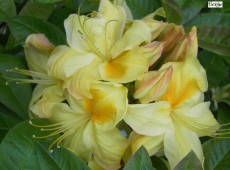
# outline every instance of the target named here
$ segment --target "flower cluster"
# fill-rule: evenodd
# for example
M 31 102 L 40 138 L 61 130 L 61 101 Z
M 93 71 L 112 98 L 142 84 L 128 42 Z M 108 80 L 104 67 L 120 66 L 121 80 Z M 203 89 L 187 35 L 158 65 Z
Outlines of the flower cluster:
M 55 46 L 42 34 L 33 34 L 28 37 L 24 45 L 26 59 L 30 70 L 15 69 L 11 71 L 32 76 L 33 79 L 20 81 L 32 83 L 38 83 L 34 90 L 29 109 L 31 118 L 36 117 L 48 119 L 53 123 L 42 128 L 51 131 L 49 136 L 60 135 L 51 145 L 50 150 L 55 145 L 61 145 L 69 149 L 89 164 L 92 169 L 97 166 L 106 169 L 119 169 L 125 160 L 124 156 L 125 150 L 130 150 L 132 154 L 143 144 L 151 156 L 162 149 L 172 169 L 176 164 L 192 150 L 196 153 L 201 162 L 203 162 L 203 155 L 199 136 L 215 136 L 219 126 L 209 109 L 209 102 L 204 102 L 204 93 L 208 87 L 206 73 L 196 57 L 198 48 L 197 44 L 196 27 L 186 34 L 182 26 L 153 20 L 152 15 L 139 20 L 134 20 L 127 17 L 127 12 L 123 6 L 113 4 L 108 0 L 101 0 L 98 12 L 94 12 L 88 15 L 71 14 L 64 22 L 68 45 Z

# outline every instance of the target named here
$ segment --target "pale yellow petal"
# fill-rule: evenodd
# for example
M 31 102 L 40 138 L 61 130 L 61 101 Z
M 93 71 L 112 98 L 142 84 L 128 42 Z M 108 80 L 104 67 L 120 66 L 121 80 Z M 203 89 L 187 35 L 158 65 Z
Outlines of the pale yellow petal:
M 95 160 L 96 159 L 91 158 L 93 159 L 89 160 L 88 165 L 91 170 L 106 170 L 100 166 Z
M 162 95 L 163 95 L 165 91 L 166 91 L 171 79 L 173 70 L 171 66 L 170 66 L 166 68 L 158 71 L 151 71 L 146 73 L 142 78 L 142 79 L 136 81 L 135 84 L 135 90 L 134 97 L 140 100 L 142 104 L 143 103 L 148 103 L 154 101 Z
M 106 169 L 109 169 L 114 170 L 120 168 L 121 165 L 120 164 L 122 157 L 128 145 L 128 141 L 121 133 L 116 127 L 115 129 L 104 132 L 97 130 L 93 131 L 95 132 L 94 137 L 95 137 L 94 146 L 94 158 L 99 165 Z
M 93 61 L 88 65 L 80 69 L 76 72 L 75 72 L 73 76 L 66 80 L 65 84 L 68 91 L 71 95 L 77 99 L 81 99 L 85 97 L 91 98 L 92 96 L 90 92 L 90 87 L 92 83 L 97 81 L 100 80 L 100 76 L 98 72 L 98 65 L 101 63 L 97 61 Z
M 65 99 L 64 96 L 62 87 L 59 85 L 54 85 L 49 87 L 41 86 L 37 86 L 36 90 L 34 92 L 32 100 L 33 103 L 30 103 L 30 109 L 32 112 L 32 113 L 41 118 L 48 118 L 52 116 L 53 112 L 51 111 L 55 104 L 60 102 L 64 100 Z
M 192 150 L 193 150 L 201 162 L 202 164 L 204 159 L 203 154 L 202 148 L 198 135 L 191 131 L 185 127 L 181 126 L 180 125 L 175 123 L 175 125 L 174 123 L 175 129 L 167 132 L 164 139 L 164 152 L 169 162 L 171 170 L 172 169 Z
M 70 46 L 71 47 L 77 50 L 82 52 L 89 51 L 90 51 L 90 49 L 85 40 L 85 37 L 83 33 L 84 33 L 82 23 L 86 18 L 86 16 L 79 16 L 75 14 L 73 14 L 69 16 L 64 22 L 65 29 L 66 33 L 67 41 Z
M 163 146 L 163 141 L 164 135 L 154 136 L 148 136 L 140 135 L 134 132 L 132 132 L 129 137 L 130 145 L 131 145 L 132 153 L 133 154 L 143 145 L 145 147 L 149 154 L 151 156 L 158 152 Z
M 135 48 L 132 50 L 123 52 L 117 57 L 111 60 L 103 62 L 99 67 L 99 71 L 102 79 L 108 81 L 119 83 L 125 83 L 133 81 L 137 79 L 141 76 L 146 72 L 148 71 L 148 62 L 146 58 L 141 53 L 139 48 Z
M 137 104 L 129 105 L 128 108 L 127 114 L 126 114 L 124 119 L 125 121 L 133 130 L 139 134 L 150 136 L 156 136 L 164 134 L 168 129 L 172 128 L 172 121 L 170 115 L 170 105 L 166 102 L 155 102 L 157 103 L 145 104 Z
M 113 4 L 122 6 L 125 10 L 126 14 L 126 21 L 132 21 L 133 19 L 132 13 L 126 2 L 127 1 L 121 0 L 114 0 L 113 3 Z
M 209 108 L 210 104 L 209 102 L 204 102 L 197 104 L 191 108 L 187 108 L 187 110 L 180 111 L 182 110 L 177 109 L 173 111 L 175 116 L 173 118 L 175 119 L 188 128 L 196 133 L 200 135 L 209 136 L 213 135 L 218 129 L 219 128 L 219 124 L 218 123 L 211 112 Z
M 129 50 L 130 50 L 138 46 L 142 43 L 150 43 L 151 41 L 151 30 L 147 27 L 145 23 L 140 20 L 134 20 L 131 27 L 127 30 L 121 39 L 116 43 L 111 52 L 112 58 L 114 58 L 118 56 L 123 52 Z
M 95 83 L 91 85 L 90 91 L 92 95 L 92 99 L 84 99 L 84 107 L 86 111 L 86 112 L 91 114 L 91 119 L 95 124 L 97 128 L 103 131 L 109 130 L 114 128 L 117 124 L 119 122 L 123 119 L 127 110 L 128 101 L 127 96 L 127 88 L 122 85 L 118 84 L 104 83 Z
M 48 61 L 49 71 L 51 75 L 60 79 L 64 80 L 69 77 L 73 75 L 76 71 L 92 62 L 93 60 L 97 59 L 97 55 L 96 57 L 93 53 L 84 53 L 77 51 L 72 48 L 65 46 L 59 46 L 53 51 Z

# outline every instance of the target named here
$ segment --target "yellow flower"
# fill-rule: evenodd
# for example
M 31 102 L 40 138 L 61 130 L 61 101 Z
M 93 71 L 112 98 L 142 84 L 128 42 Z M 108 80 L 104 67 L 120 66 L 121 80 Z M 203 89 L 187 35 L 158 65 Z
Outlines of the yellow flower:
M 101 0 L 98 12 L 91 14 L 91 17 L 87 16 L 71 15 L 66 19 L 64 24 L 67 36 L 67 41 L 70 47 L 78 51 L 93 53 L 97 55 L 100 61 L 97 67 L 99 74 L 101 80 L 109 81 L 119 83 L 126 83 L 135 80 L 146 72 L 148 71 L 149 64 L 148 60 L 152 61 L 151 57 L 155 57 L 156 50 L 153 54 L 153 50 L 161 44 L 156 44 L 148 47 L 149 49 L 146 53 L 152 53 L 152 55 L 148 55 L 148 59 L 141 46 L 151 42 L 151 31 L 142 20 L 134 20 L 131 26 L 125 30 L 126 14 L 124 9 L 120 6 L 113 5 L 109 0 Z M 162 51 L 160 47 L 158 51 Z
M 43 130 L 56 130 L 49 135 L 50 136 L 57 134 L 62 134 L 50 147 L 50 148 L 55 144 L 59 145 L 63 140 L 63 145 L 73 151 L 81 158 L 86 161 L 95 160 L 97 164 L 106 169 L 118 169 L 124 152 L 127 146 L 127 140 L 115 126 L 123 119 L 127 110 L 128 101 L 127 98 L 127 89 L 123 86 L 118 84 L 104 83 L 92 83 L 90 90 L 93 98 L 84 98 L 80 100 L 77 100 L 70 95 L 67 95 L 67 103 L 58 103 L 53 106 L 51 112 L 53 113 L 50 119 L 54 124 L 43 127 Z
M 181 160 L 192 150 L 196 153 L 201 162 L 203 162 L 203 157 L 202 148 L 199 140 L 199 136 L 214 136 L 219 127 L 219 125 L 213 116 L 209 109 L 209 102 L 203 102 L 203 92 L 207 90 L 207 82 L 205 70 L 203 69 L 196 57 L 188 57 L 182 62 L 173 62 L 163 65 L 163 68 L 167 68 L 172 65 L 173 71 L 172 77 L 167 89 L 164 94 L 157 98 L 155 103 L 145 104 L 137 104 L 129 105 L 127 113 L 124 120 L 132 127 L 134 131 L 130 137 L 131 145 L 134 153 L 141 145 L 145 145 L 151 155 L 157 152 L 159 148 L 164 147 L 164 152 L 169 161 L 171 169 L 173 169 L 177 163 Z

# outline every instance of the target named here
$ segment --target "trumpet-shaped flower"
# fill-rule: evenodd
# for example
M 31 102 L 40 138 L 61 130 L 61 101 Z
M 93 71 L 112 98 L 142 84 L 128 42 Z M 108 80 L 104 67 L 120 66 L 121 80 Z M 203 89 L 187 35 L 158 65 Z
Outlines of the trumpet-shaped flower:
M 146 47 L 140 47 L 151 42 L 151 31 L 143 21 L 139 20 L 134 20 L 132 24 L 129 28 L 125 29 L 126 15 L 125 10 L 120 6 L 114 5 L 108 0 L 101 0 L 98 13 L 91 13 L 91 17 L 87 16 L 71 15 L 66 19 L 64 24 L 67 36 L 67 41 L 71 48 L 84 53 L 94 53 L 98 58 L 96 59 L 100 62 L 95 65 L 97 71 L 93 69 L 96 74 L 99 74 L 99 80 L 109 81 L 117 83 L 126 83 L 135 80 L 146 72 L 148 71 L 149 64 L 155 62 L 162 50 L 162 44 L 158 43 L 152 44 L 145 48 Z M 88 69 L 89 71 L 84 73 L 87 75 L 92 69 Z
M 120 162 L 123 154 L 127 146 L 127 140 L 116 127 L 117 123 L 122 120 L 127 110 L 128 101 L 127 100 L 127 88 L 119 84 L 101 83 L 92 83 L 90 90 L 93 98 L 86 98 L 79 100 L 77 100 L 70 95 L 67 95 L 67 103 L 57 103 L 52 108 L 52 116 L 49 118 L 55 123 L 52 125 L 44 126 L 42 130 L 56 130 L 49 135 L 50 136 L 61 133 L 62 135 L 49 147 L 51 147 L 55 144 L 59 145 L 63 140 L 63 145 L 77 154 L 78 156 L 86 161 L 94 160 L 102 167 L 106 169 L 116 169 L 120 167 Z
M 173 74 L 167 89 L 164 94 L 157 98 L 155 103 L 145 104 L 137 104 L 129 105 L 125 120 L 132 128 L 136 132 L 131 135 L 131 147 L 135 152 L 141 144 L 145 145 L 150 154 L 155 154 L 160 147 L 158 146 L 164 147 L 164 152 L 169 161 L 172 170 L 178 162 L 192 150 L 196 153 L 201 162 L 203 162 L 203 157 L 202 148 L 199 140 L 199 136 L 213 136 L 219 127 L 217 122 L 210 111 L 208 102 L 203 102 L 203 92 L 207 90 L 207 82 L 205 70 L 203 68 L 195 57 L 188 57 L 182 62 L 173 62 L 163 65 L 163 69 L 172 66 L 173 70 Z

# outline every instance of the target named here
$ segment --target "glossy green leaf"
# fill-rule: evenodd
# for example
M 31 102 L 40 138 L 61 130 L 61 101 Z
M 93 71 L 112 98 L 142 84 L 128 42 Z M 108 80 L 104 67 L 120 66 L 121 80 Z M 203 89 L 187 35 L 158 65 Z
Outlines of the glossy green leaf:
M 79 7 L 80 9 L 81 14 L 84 14 L 90 12 L 99 10 L 98 9 L 98 5 L 99 7 L 100 0 L 73 0 L 75 6 L 75 10 L 78 11 Z
M 186 0 L 180 1 L 182 0 L 163 0 L 162 3 L 163 6 L 165 10 L 167 18 L 169 22 L 173 22 L 177 24 L 185 24 L 195 16 L 197 15 L 207 2 L 207 0 L 195 0 L 197 1 Z
M 20 169 L 34 169 L 36 168 L 44 170 L 48 170 L 52 169 L 59 170 L 67 169 L 80 170 L 89 169 L 86 164 L 82 161 L 74 154 L 68 150 L 64 148 L 56 148 L 52 153 L 48 151 L 49 140 L 45 140 L 42 144 L 40 139 L 33 138 L 33 135 L 41 136 L 45 135 L 51 132 L 43 132 L 39 129 L 29 124 L 29 121 L 24 121 L 13 128 L 5 137 L 0 146 L 0 166 L 2 170 L 13 169 L 15 170 Z M 36 124 L 45 125 L 49 122 L 43 119 L 36 120 Z
M 198 54 L 198 58 L 204 68 L 205 68 L 207 75 L 209 86 L 210 88 L 218 85 L 222 81 L 226 79 L 227 75 L 227 68 L 225 63 L 223 59 L 216 54 L 208 51 L 203 51 Z
M 0 0 L 0 21 L 4 21 L 8 19 L 10 17 L 16 16 L 16 8 L 14 2 L 14 0 Z
M 227 106 L 229 105 L 223 103 L 219 103 L 218 106 L 217 119 L 219 123 L 224 124 L 229 123 L 230 121 L 230 116 L 229 109 L 230 111 L 230 106 Z M 228 100 L 230 100 L 229 98 Z M 229 125 L 228 127 L 230 127 Z
M 59 29 L 59 28 L 51 23 L 34 17 L 24 16 L 18 16 L 20 17 L 15 17 L 9 20 L 8 23 L 10 29 L 13 35 L 16 39 L 19 42 L 23 44 L 28 35 L 29 35 L 33 33 L 43 33 L 47 36 L 50 41 L 56 45 L 63 44 L 65 44 L 66 40 L 65 39 L 65 33 Z
M 34 0 L 35 2 L 44 3 L 52 3 L 61 2 L 63 0 Z
M 190 22 L 185 25 L 188 27 L 190 27 L 194 25 L 197 27 L 197 33 L 199 42 L 199 46 L 207 50 L 211 51 L 220 55 L 230 56 L 230 22 L 229 17 L 230 19 L 230 14 L 218 13 L 208 13 L 204 14 L 198 15 L 197 16 L 193 18 Z
M 204 166 L 205 170 L 226 170 L 230 169 L 230 163 L 229 165 L 230 155 L 230 139 L 213 139 L 208 141 L 203 144 L 204 158 L 205 156 L 204 162 Z
M 46 20 L 47 18 L 48 20 L 48 18 L 52 12 L 54 8 L 54 4 L 47 4 L 37 3 L 32 1 L 28 1 L 24 7 L 22 9 L 19 14 L 21 16 L 27 16 L 34 17 Z
M 25 76 L 17 75 L 8 73 L 6 70 L 11 69 L 16 67 L 21 68 L 25 68 L 24 63 L 25 61 L 21 58 L 9 55 L 4 54 L 0 54 L 0 102 L 7 107 L 16 113 L 22 119 L 27 119 L 28 117 L 28 105 L 31 97 L 32 91 L 31 86 L 28 84 L 17 84 L 14 82 L 8 83 L 8 85 L 6 85 L 6 80 L 4 77 L 25 78 Z
M 146 150 L 143 146 L 139 148 L 136 152 L 130 159 L 127 163 L 123 170 L 156 170 L 156 169 L 152 167 L 151 159 L 150 158 L 147 151 Z
M 126 0 L 126 2 L 130 9 L 132 13 L 134 19 L 140 19 L 144 17 L 153 12 L 160 7 L 161 7 L 161 5 L 160 1 L 156 0 Z
M 151 160 L 153 167 L 157 169 L 158 170 L 169 170 L 169 168 L 170 170 L 169 165 L 166 159 L 159 157 L 154 155 L 154 156 L 151 157 Z
M 202 165 L 200 161 L 196 155 L 193 151 L 190 151 L 176 166 L 174 169 L 175 170 L 203 170 Z

